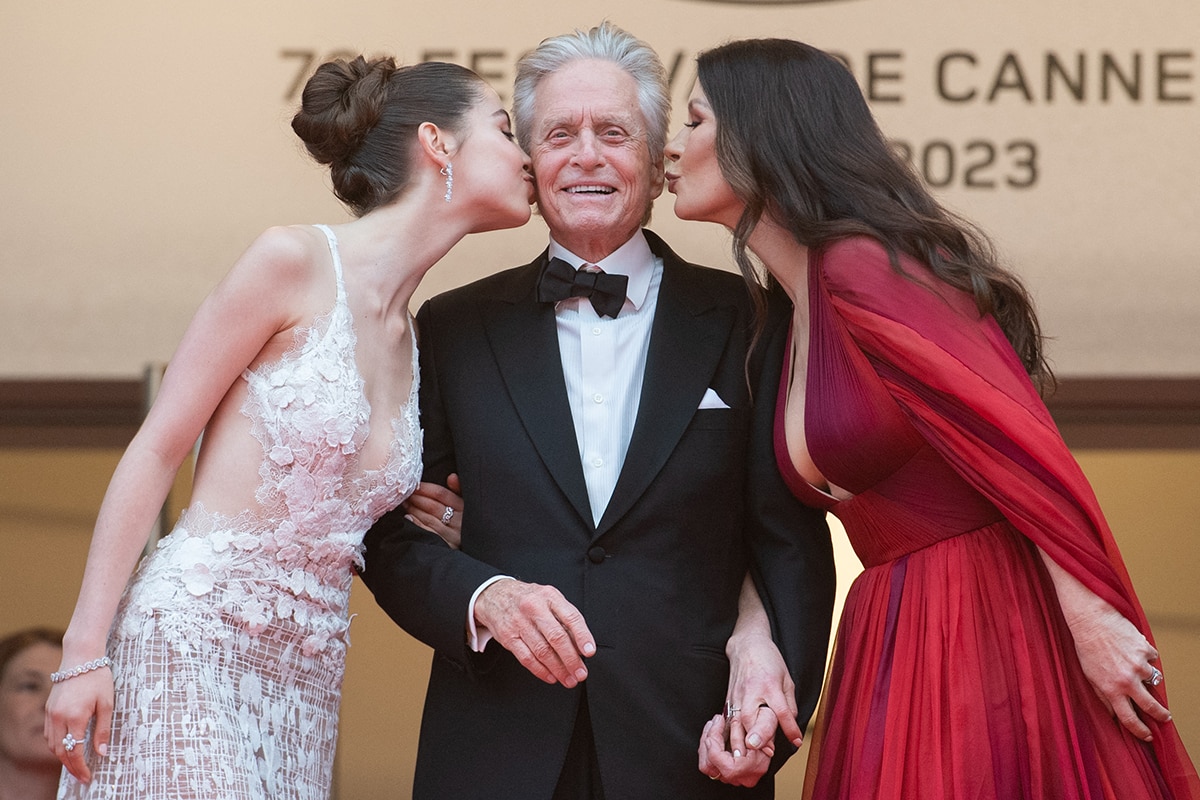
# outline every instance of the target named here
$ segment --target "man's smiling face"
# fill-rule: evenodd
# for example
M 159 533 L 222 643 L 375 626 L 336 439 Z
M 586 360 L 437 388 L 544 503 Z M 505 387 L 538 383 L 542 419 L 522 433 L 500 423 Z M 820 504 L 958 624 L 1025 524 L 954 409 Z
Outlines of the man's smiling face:
M 542 79 L 536 91 L 530 153 L 536 182 L 538 207 L 555 240 L 575 254 L 596 262 L 622 246 L 642 225 L 652 202 L 663 189 L 663 165 L 661 157 L 650 158 L 646 124 L 638 104 L 636 81 L 613 62 L 596 60 L 576 60 Z

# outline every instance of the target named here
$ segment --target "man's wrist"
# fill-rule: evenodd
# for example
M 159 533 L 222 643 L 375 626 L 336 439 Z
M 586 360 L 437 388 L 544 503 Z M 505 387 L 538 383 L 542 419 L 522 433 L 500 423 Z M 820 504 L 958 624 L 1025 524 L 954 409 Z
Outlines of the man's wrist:
M 475 590 L 470 599 L 467 611 L 467 638 L 470 649 L 475 652 L 482 652 L 492 637 L 490 630 L 485 626 L 479 624 L 476 619 L 475 612 L 477 601 L 485 589 L 500 581 L 507 580 L 515 580 L 515 578 L 505 575 L 497 575 L 485 581 Z

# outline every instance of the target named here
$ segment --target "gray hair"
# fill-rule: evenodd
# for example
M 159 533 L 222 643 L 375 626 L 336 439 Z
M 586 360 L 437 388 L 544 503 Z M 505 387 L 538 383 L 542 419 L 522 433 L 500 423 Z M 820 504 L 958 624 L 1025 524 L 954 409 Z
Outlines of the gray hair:
M 661 160 L 667 137 L 671 103 L 666 71 L 659 57 L 649 45 L 613 24 L 605 21 L 585 32 L 580 30 L 545 39 L 532 51 L 519 59 L 514 87 L 513 104 L 514 125 L 519 143 L 526 152 L 530 152 L 536 88 L 543 78 L 574 61 L 591 59 L 611 61 L 626 72 L 636 81 L 639 107 L 647 125 L 648 145 L 652 161 Z

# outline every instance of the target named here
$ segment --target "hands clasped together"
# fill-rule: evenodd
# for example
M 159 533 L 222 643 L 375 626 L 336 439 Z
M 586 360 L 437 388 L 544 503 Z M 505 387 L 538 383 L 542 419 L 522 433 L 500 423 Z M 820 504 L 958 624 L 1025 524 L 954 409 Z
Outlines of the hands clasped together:
M 775 751 L 776 729 L 780 730 L 798 748 L 804 736 L 798 724 L 794 683 L 777 648 L 768 636 L 731 637 L 728 647 L 731 671 L 725 711 L 707 722 L 702 733 L 698 750 L 700 771 L 712 778 L 736 786 L 753 787 L 767 771 Z

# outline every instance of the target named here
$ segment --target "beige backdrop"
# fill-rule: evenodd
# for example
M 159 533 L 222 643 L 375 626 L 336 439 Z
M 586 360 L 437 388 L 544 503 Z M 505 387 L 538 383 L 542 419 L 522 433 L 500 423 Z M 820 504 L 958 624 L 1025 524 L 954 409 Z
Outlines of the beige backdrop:
M 196 305 L 253 237 L 269 224 L 343 219 L 321 170 L 307 162 L 288 126 L 298 85 L 319 59 L 343 51 L 387 52 L 411 62 L 429 55 L 477 67 L 506 96 L 516 56 L 545 36 L 608 18 L 648 39 L 676 69 L 672 95 L 682 108 L 696 51 L 731 37 L 785 34 L 843 53 L 868 91 L 885 131 L 909 145 L 914 161 L 950 204 L 984 224 L 1035 291 L 1060 375 L 1200 375 L 1200 269 L 1198 117 L 1200 8 L 1193 0 L 1157 0 L 1152 4 L 1096 0 L 1008 0 L 832 0 L 799 4 L 647 0 L 441 3 L 288 0 L 6 2 L 0 16 L 0 378 L 71 376 L 138 377 L 145 363 L 167 361 Z M 1200 681 L 1190 667 L 1200 656 L 1200 628 L 1192 588 L 1199 564 L 1195 453 L 1092 453 L 1084 462 L 1114 523 L 1171 673 L 1174 712 L 1194 753 L 1200 746 Z M 117 455 L 114 451 L 0 451 L 0 633 L 31 623 L 66 624 L 78 585 L 92 519 Z M 429 650 L 393 628 L 358 584 L 339 761 L 340 798 L 407 797 Z M 525 261 L 544 245 L 544 227 L 536 220 L 522 230 L 468 238 L 424 284 L 421 298 L 504 265 Z M 653 224 L 686 258 L 728 267 L 727 237 L 720 229 L 674 221 L 668 197 L 661 202 Z M 797 797 L 803 762 L 795 758 L 783 774 L 781 797 Z M 843 591 L 854 568 L 851 556 L 839 581 Z
M 734 36 L 791 35 L 844 54 L 868 91 L 886 132 L 908 144 L 916 163 L 952 205 L 983 223 L 1036 290 L 1060 374 L 1195 374 L 1200 371 L 1200 269 L 1198 122 L 1200 7 L 1194 0 L 1053 0 L 908 0 L 851 0 L 755 4 L 682 0 L 396 2 L 304 0 L 115 0 L 50 2 L 5 3 L 0 15 L 0 265 L 0 377 L 137 376 L 146 362 L 168 360 L 195 306 L 252 238 L 269 224 L 341 219 L 344 213 L 327 192 L 324 174 L 305 160 L 288 126 L 297 88 L 316 58 L 343 51 L 389 52 L 411 62 L 430 55 L 475 66 L 507 95 L 516 56 L 546 36 L 608 18 L 649 40 L 676 69 L 673 92 L 678 109 L 687 93 L 695 51 Z M 427 281 L 423 295 L 531 256 L 544 244 L 544 227 L 536 220 L 522 230 L 467 239 Z M 719 229 L 676 222 L 665 197 L 653 223 L 686 257 L 728 266 L 726 237 Z

